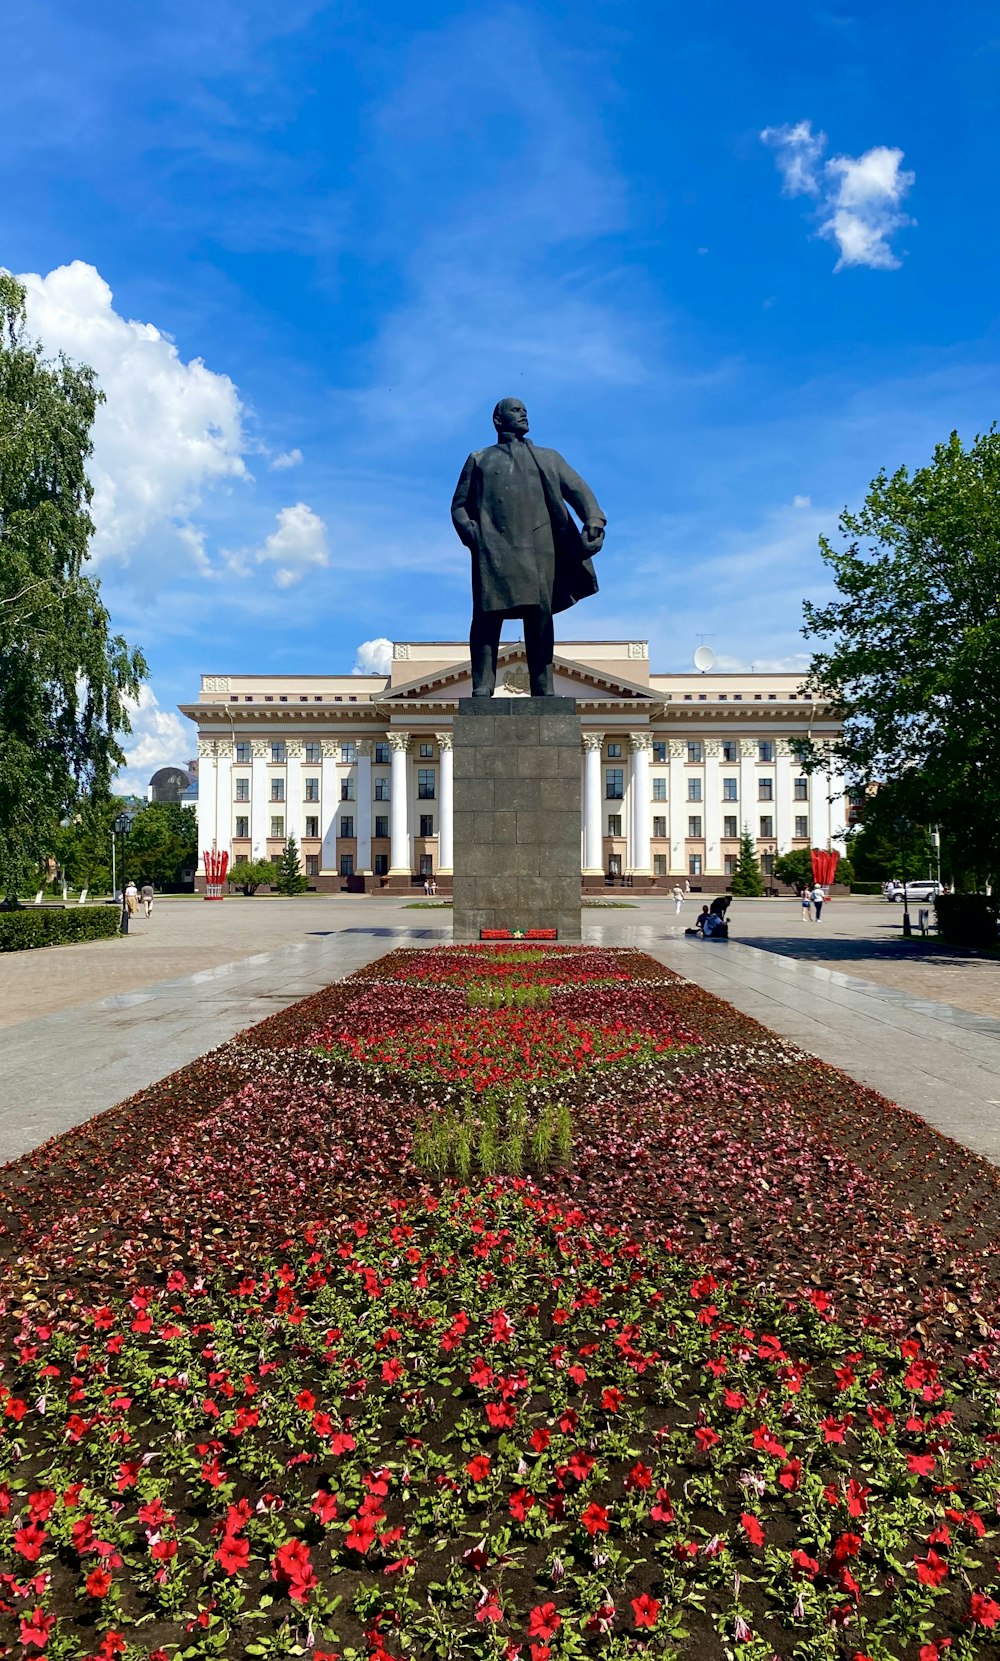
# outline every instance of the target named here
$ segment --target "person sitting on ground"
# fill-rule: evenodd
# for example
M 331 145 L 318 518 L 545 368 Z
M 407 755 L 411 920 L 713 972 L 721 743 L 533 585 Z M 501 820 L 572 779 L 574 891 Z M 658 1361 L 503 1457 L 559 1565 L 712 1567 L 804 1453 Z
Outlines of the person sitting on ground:
M 708 905 L 703 905 L 702 909 L 695 921 L 694 926 L 685 930 L 685 934 L 690 935 L 703 934 L 706 919 L 710 916 Z

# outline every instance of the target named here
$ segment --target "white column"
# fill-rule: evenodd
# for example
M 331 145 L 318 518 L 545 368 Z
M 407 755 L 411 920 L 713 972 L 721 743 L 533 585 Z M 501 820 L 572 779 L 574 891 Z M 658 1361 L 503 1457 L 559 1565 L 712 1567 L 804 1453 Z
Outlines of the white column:
M 356 744 L 357 770 L 357 857 L 356 874 L 370 875 L 372 871 L 372 777 L 371 773 L 372 745 L 371 740 L 362 740 Z
M 339 808 L 339 794 L 337 772 L 337 762 L 339 755 L 339 742 L 325 739 L 322 743 L 321 799 L 320 805 L 322 841 L 320 874 L 330 876 L 339 874 L 337 863 L 337 819 Z
M 704 802 L 705 859 L 704 874 L 722 875 L 721 826 L 722 816 L 720 770 L 720 745 L 718 740 L 708 740 L 705 745 Z
M 630 733 L 631 757 L 632 829 L 633 839 L 630 849 L 630 868 L 633 876 L 652 877 L 651 849 L 652 810 L 649 766 L 651 757 L 652 741 L 649 731 Z
M 748 828 L 756 846 L 759 828 L 759 808 L 757 796 L 757 778 L 756 763 L 758 752 L 757 739 L 740 739 L 740 767 L 738 832 L 742 835 L 744 828 Z
M 266 840 L 269 827 L 268 822 L 269 806 L 267 797 L 268 783 L 266 767 L 270 752 L 270 743 L 260 740 L 253 740 L 252 746 L 251 797 L 251 856 L 254 860 L 267 858 Z
M 602 786 L 601 761 L 604 733 L 587 731 L 583 735 L 584 757 L 584 831 L 583 876 L 598 877 L 604 876 L 602 824 Z
M 233 751 L 232 743 L 219 741 L 217 748 L 216 814 L 218 850 L 232 851 L 233 806 L 232 801 L 233 788 L 232 779 Z
M 391 749 L 390 804 L 390 863 L 389 876 L 410 876 L 413 872 L 408 827 L 408 783 L 410 734 L 402 732 L 389 732 L 388 739 Z
M 847 824 L 847 809 L 845 801 L 846 788 L 844 776 L 834 764 L 829 775 L 829 832 L 831 844 L 839 844 L 839 850 L 843 855 L 845 831 Z
M 436 734 L 440 757 L 440 788 L 438 854 L 438 875 L 453 875 L 453 736 L 450 731 Z
M 198 828 L 198 873 L 204 875 L 203 853 L 216 847 L 217 835 L 217 785 L 216 740 L 199 741 L 198 798 L 197 808 Z
M 826 850 L 828 844 L 830 823 L 828 793 L 829 785 L 825 768 L 809 774 L 809 812 L 810 846 L 820 850 Z
M 669 765 L 668 788 L 668 812 L 670 840 L 669 868 L 672 873 L 687 875 L 686 845 L 685 841 L 687 808 L 684 763 L 686 744 L 683 740 L 672 739 L 668 744 Z
M 286 805 L 285 822 L 286 838 L 294 837 L 301 855 L 302 805 L 302 793 L 303 789 L 301 772 L 303 748 L 299 741 L 289 741 L 286 745 Z
M 793 812 L 792 785 L 793 769 L 797 764 L 785 745 L 780 745 L 777 752 L 775 794 L 775 823 L 777 852 L 779 856 L 790 850 L 793 836 Z

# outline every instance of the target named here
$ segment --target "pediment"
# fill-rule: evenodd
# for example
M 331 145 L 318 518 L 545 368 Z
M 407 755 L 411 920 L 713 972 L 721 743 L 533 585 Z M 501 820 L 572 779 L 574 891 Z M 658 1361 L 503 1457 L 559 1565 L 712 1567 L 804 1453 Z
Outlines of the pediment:
M 647 712 L 664 703 L 663 695 L 614 674 L 603 674 L 600 669 L 561 656 L 557 651 L 553 658 L 554 694 L 587 702 L 608 700 L 641 703 Z M 472 695 L 471 667 L 467 659 L 415 679 L 380 696 L 377 703 L 388 705 L 451 702 Z M 526 652 L 522 642 L 512 642 L 501 647 L 498 657 L 496 697 L 524 697 L 529 695 Z

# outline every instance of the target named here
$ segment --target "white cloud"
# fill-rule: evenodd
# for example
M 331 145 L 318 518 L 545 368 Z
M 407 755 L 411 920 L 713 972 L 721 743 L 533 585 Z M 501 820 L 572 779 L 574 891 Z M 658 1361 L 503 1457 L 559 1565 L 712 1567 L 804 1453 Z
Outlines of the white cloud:
M 128 701 L 132 732 L 123 744 L 126 760 L 114 783 L 115 792 L 122 794 L 131 793 L 144 798 L 151 775 L 159 768 L 170 764 L 184 768 L 196 745 L 196 735 L 190 723 L 174 713 L 160 707 L 151 686 L 146 684 L 141 687 L 138 701 Z
M 200 572 L 207 569 L 202 533 L 189 522 L 203 492 L 226 481 L 247 479 L 241 401 L 236 387 L 228 376 L 209 370 L 200 358 L 185 362 L 171 339 L 151 323 L 128 320 L 114 310 L 112 291 L 94 267 L 79 260 L 53 270 L 46 276 L 28 272 L 18 279 L 27 287 L 28 330 L 40 339 L 47 354 L 61 352 L 94 368 L 106 401 L 97 412 L 90 472 L 95 489 L 92 512 L 97 530 L 92 546 L 94 560 L 127 565 L 141 553 L 148 568 L 159 559 L 167 571 L 178 555 L 175 535 L 164 548 L 162 533 L 166 526 L 178 533 Z
M 361 643 L 357 648 L 355 664 L 352 673 L 360 675 L 371 675 L 388 676 L 390 669 L 394 642 L 384 637 L 378 637 Z
M 858 265 L 885 270 L 898 268 L 900 261 L 888 242 L 895 232 L 913 222 L 900 206 L 915 180 L 915 173 L 902 170 L 903 151 L 879 145 L 857 157 L 837 156 L 822 160 L 828 142 L 825 132 L 814 133 L 808 120 L 789 126 L 764 129 L 760 138 L 777 151 L 777 162 L 787 195 L 809 194 L 817 199 L 819 218 L 818 234 L 834 242 L 840 252 L 835 270 Z
M 278 511 L 276 529 L 268 537 L 262 547 L 250 554 L 243 553 L 231 556 L 229 562 L 231 569 L 240 575 L 248 575 L 251 557 L 258 564 L 272 562 L 278 566 L 274 576 L 276 587 L 287 588 L 299 582 L 309 568 L 320 568 L 330 565 L 326 523 L 305 503 L 299 502 Z
M 811 497 L 808 495 L 795 494 L 792 500 L 792 506 L 801 509 L 806 509 L 811 507 Z
M 303 460 L 303 452 L 297 447 L 288 451 L 277 454 L 271 459 L 269 466 L 272 471 L 281 471 L 291 469 L 301 464 Z

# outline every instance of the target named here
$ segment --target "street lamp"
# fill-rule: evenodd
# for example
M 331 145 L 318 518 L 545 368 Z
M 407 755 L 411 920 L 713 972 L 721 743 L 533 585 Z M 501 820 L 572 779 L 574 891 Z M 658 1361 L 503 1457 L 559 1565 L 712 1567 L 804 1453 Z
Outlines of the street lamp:
M 908 908 L 908 843 L 907 838 L 911 827 L 908 818 L 901 817 L 896 820 L 896 826 L 900 841 L 903 888 L 903 904 L 904 908 L 902 933 L 904 938 L 910 938 L 912 934 L 912 925 Z
M 132 827 L 135 815 L 128 810 L 118 815 L 114 822 L 114 833 L 121 838 L 122 905 L 120 928 L 120 933 L 127 934 L 129 927 L 129 913 L 125 896 L 126 880 L 126 847 L 127 839 Z

